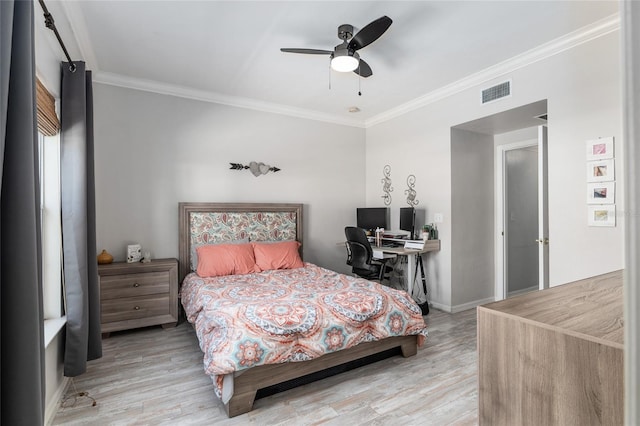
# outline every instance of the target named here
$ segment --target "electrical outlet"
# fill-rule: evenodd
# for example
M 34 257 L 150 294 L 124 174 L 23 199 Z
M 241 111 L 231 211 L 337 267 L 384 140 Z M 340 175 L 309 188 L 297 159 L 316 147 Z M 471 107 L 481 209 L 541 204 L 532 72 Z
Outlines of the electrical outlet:
M 442 223 L 443 221 L 443 214 L 441 213 L 435 213 L 434 216 L 434 222 L 437 223 Z

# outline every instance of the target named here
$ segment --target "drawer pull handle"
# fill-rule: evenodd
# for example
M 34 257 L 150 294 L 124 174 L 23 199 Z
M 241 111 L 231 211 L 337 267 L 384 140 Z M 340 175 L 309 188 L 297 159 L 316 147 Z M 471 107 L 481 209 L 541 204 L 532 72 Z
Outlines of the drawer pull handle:
M 136 288 L 140 286 L 140 284 L 136 282 L 136 283 L 133 284 L 133 287 Z
M 135 306 L 134 309 L 136 310 L 140 310 L 140 307 L 139 306 Z

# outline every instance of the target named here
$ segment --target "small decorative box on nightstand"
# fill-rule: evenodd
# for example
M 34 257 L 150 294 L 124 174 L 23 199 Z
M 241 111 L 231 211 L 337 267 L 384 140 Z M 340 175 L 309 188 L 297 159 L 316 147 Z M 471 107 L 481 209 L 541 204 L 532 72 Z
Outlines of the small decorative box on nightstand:
M 102 333 L 108 336 L 109 332 L 161 324 L 164 328 L 176 326 L 178 318 L 178 263 L 175 258 L 153 260 L 147 263 L 135 263 L 117 262 L 98 266 L 100 281 L 101 313 L 101 323 Z

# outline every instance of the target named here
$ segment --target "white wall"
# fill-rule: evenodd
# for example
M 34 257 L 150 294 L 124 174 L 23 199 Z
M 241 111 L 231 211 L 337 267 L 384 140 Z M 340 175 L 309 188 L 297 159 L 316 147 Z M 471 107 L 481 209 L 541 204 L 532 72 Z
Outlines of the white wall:
M 585 141 L 600 136 L 615 136 L 619 142 L 621 131 L 621 111 L 619 65 L 619 35 L 616 31 L 498 78 L 479 87 L 468 89 L 367 129 L 367 162 L 366 183 L 367 203 L 377 202 L 381 193 L 380 175 L 384 164 L 391 165 L 396 197 L 403 188 L 402 181 L 410 172 L 416 175 L 418 196 L 431 222 L 434 212 L 444 213 L 444 223 L 440 225 L 441 252 L 428 256 L 431 301 L 446 307 L 452 307 L 452 264 L 461 260 L 452 258 L 452 227 L 458 226 L 451 222 L 451 145 L 450 127 L 544 99 L 548 100 L 549 126 L 549 196 L 550 282 L 552 286 L 623 268 L 622 237 L 622 222 L 616 228 L 591 228 L 586 226 L 585 172 Z M 479 105 L 479 90 L 508 78 L 513 80 L 512 96 L 484 106 Z M 616 173 L 621 176 L 621 144 L 616 143 Z M 394 199 L 394 209 L 403 203 Z M 617 201 L 618 209 L 623 209 L 622 201 Z M 617 191 L 622 189 L 618 180 Z
M 572 51 L 557 60 L 559 73 L 548 72 L 543 78 L 551 79 L 552 90 L 563 96 L 549 97 L 548 107 L 549 111 L 549 216 L 550 286 L 557 285 L 623 268 L 623 233 L 624 223 L 623 180 L 622 112 L 619 45 L 619 34 L 616 32 Z M 615 228 L 587 227 L 586 182 L 586 141 L 603 136 L 614 136 L 616 140 L 615 151 L 617 205 L 619 222 Z
M 363 129 L 296 118 L 105 85 L 94 84 L 96 193 L 98 250 L 106 249 L 118 260 L 125 260 L 126 244 L 138 242 L 155 257 L 178 257 L 178 202 L 304 202 L 304 260 L 343 272 L 347 271 L 345 246 L 337 244 L 344 240 L 344 226 L 355 221 L 355 208 L 364 204 L 365 142 Z M 248 164 L 251 160 L 282 168 L 279 172 L 255 177 L 247 170 L 229 170 L 229 162 Z
M 45 424 L 49 424 L 53 419 L 58 410 L 60 401 L 64 395 L 68 381 L 64 376 L 64 332 L 60 332 L 51 342 L 47 347 L 45 353 L 45 376 L 46 388 L 45 411 Z

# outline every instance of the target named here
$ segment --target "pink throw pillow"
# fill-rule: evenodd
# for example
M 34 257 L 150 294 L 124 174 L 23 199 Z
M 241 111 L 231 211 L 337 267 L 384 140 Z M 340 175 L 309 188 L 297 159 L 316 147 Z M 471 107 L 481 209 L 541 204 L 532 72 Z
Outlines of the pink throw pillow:
M 241 274 L 247 274 L 256 272 L 256 266 L 252 244 L 220 244 L 202 246 L 197 248 L 198 262 L 196 273 L 202 277 L 210 277 Z
M 279 269 L 289 269 L 300 268 L 304 266 L 299 254 L 300 243 L 297 241 L 282 241 L 284 242 L 264 243 L 251 243 L 253 247 L 256 265 L 258 271 L 274 270 Z

